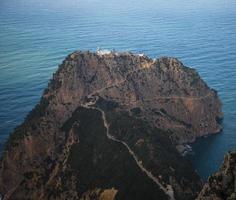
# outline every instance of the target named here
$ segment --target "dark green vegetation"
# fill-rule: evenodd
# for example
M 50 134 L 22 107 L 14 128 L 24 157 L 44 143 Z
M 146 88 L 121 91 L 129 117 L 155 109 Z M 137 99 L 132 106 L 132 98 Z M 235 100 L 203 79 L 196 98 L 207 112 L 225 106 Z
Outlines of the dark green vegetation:
M 169 133 L 159 129 L 152 128 L 145 122 L 141 120 L 128 115 L 128 113 L 112 114 L 111 112 L 109 115 L 109 121 L 111 121 L 111 133 L 116 137 L 126 142 L 134 151 L 142 161 L 144 166 L 149 170 L 157 177 L 161 174 L 160 180 L 162 180 L 166 183 L 171 183 L 175 179 L 183 188 L 175 188 L 175 195 L 179 200 L 184 193 L 184 199 L 193 199 L 193 194 L 188 192 L 185 187 L 189 187 L 196 192 L 201 186 L 198 181 L 199 179 L 192 167 L 190 163 L 189 163 L 178 153 L 168 137 Z M 170 181 L 169 177 L 174 178 Z M 178 194 L 181 196 L 177 196 Z
M 161 189 L 141 171 L 130 154 L 128 152 L 124 145 L 113 141 L 107 138 L 106 133 L 106 129 L 103 123 L 102 117 L 100 112 L 96 110 L 79 107 L 74 113 L 72 117 L 64 124 L 63 129 L 68 133 L 75 124 L 79 124 L 73 128 L 74 132 L 79 136 L 79 143 L 72 146 L 68 162 L 72 171 L 78 171 L 78 175 L 77 179 L 79 180 L 77 188 L 80 195 L 90 189 L 101 188 L 105 189 L 113 187 L 118 190 L 116 197 L 116 199 L 126 200 L 135 199 L 139 200 L 148 199 L 168 199 Z
M 118 112 L 111 109 L 106 109 L 106 115 L 108 120 L 110 124 L 110 133 L 120 140 L 125 141 L 129 146 L 135 153 L 142 162 L 146 169 L 150 170 L 157 177 L 159 177 L 159 181 L 163 183 L 163 185 L 168 184 L 175 185 L 177 182 L 179 186 L 174 187 L 176 199 L 192 199 L 196 197 L 197 193 L 201 187 L 201 183 L 198 176 L 194 171 L 192 165 L 181 156 L 176 150 L 174 146 L 171 142 L 169 138 L 172 132 L 165 131 L 152 127 L 144 120 L 136 117 L 136 112 L 141 110 L 135 107 L 135 111 L 131 110 L 134 115 L 131 115 L 127 112 Z M 190 192 L 194 190 L 194 193 Z

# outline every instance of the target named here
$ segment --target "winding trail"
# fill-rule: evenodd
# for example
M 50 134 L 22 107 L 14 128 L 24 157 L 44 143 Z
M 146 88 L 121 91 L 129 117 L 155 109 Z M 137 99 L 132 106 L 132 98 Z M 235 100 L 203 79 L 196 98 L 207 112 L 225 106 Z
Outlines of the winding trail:
M 194 97 L 178 96 L 157 96 L 153 98 L 140 99 L 138 100 L 129 101 L 129 103 L 123 103 L 120 105 L 126 106 L 130 105 L 134 104 L 133 105 L 139 102 L 149 102 L 151 101 L 163 99 L 163 100 L 170 99 L 180 99 L 187 100 L 198 101 L 206 98 L 212 95 L 209 91 L 209 93 L 207 95 L 198 97 Z
M 106 117 L 105 112 L 101 109 L 97 107 L 94 107 L 95 104 L 97 99 L 95 99 L 95 101 L 82 104 L 79 106 L 84 107 L 90 109 L 98 110 L 102 115 L 103 122 L 106 129 L 106 134 L 108 138 L 109 139 L 116 142 L 123 144 L 127 149 L 129 153 L 133 158 L 140 169 L 157 185 L 158 185 L 161 190 L 168 196 L 170 200 L 175 200 L 174 196 L 174 192 L 172 187 L 171 185 L 167 185 L 167 187 L 164 187 L 157 178 L 153 175 L 151 171 L 149 171 L 143 166 L 142 161 L 138 159 L 138 158 L 128 145 L 123 141 L 116 138 L 109 133 L 109 125 L 106 119 Z M 128 80 L 128 76 L 136 72 L 146 70 L 153 68 L 153 63 L 146 63 L 146 66 L 144 67 L 133 70 L 128 71 L 127 73 L 122 80 L 118 81 L 115 82 L 99 89 L 87 95 L 89 98 L 93 97 L 97 98 L 97 96 L 93 96 L 99 94 L 108 89 L 115 87 L 117 87 L 124 83 Z M 130 101 L 129 104 L 135 103 L 141 101 L 149 101 L 161 99 L 183 99 L 196 100 L 200 100 L 208 97 L 213 94 L 210 91 L 207 95 L 198 97 L 176 96 L 157 96 L 153 98 L 150 98 L 142 99 L 134 101 Z M 5 194 L 4 199 L 9 199 L 11 195 L 12 195 L 19 185 L 20 183 L 17 185 Z M 47 140 L 43 138 L 45 141 Z M 17 173 L 19 172 L 14 172 Z M 1 195 L 0 198 L 1 200 Z
M 117 87 L 126 82 L 129 75 L 135 72 L 145 70 L 151 68 L 151 64 L 149 67 L 140 68 L 135 70 L 130 71 L 125 75 L 124 79 L 108 85 L 97 90 L 93 92 L 86 96 L 90 99 L 90 102 L 84 103 L 86 104 L 81 104 L 81 106 L 87 108 L 97 110 L 101 112 L 104 125 L 106 129 L 106 134 L 108 138 L 109 139 L 116 142 L 123 144 L 127 149 L 130 155 L 132 156 L 136 163 L 139 168 L 162 190 L 168 196 L 170 200 L 175 200 L 174 195 L 174 191 L 171 185 L 167 185 L 167 187 L 164 187 L 157 178 L 153 175 L 151 171 L 149 171 L 143 166 L 142 161 L 138 159 L 138 158 L 128 145 L 123 141 L 116 138 L 109 133 L 109 125 L 106 119 L 106 116 L 104 111 L 100 108 L 94 106 L 97 100 L 98 100 L 98 96 L 97 95 L 108 89 L 112 88 L 113 87 Z M 139 101 L 149 101 L 161 99 L 186 99 L 195 101 L 196 100 L 200 100 L 208 97 L 212 95 L 211 91 L 207 95 L 198 97 L 177 96 L 157 96 L 153 98 L 148 98 L 140 100 L 132 101 L 129 102 L 129 104 L 135 103 Z
M 156 185 L 158 185 L 161 190 L 168 196 L 170 200 L 175 200 L 174 196 L 174 192 L 172 187 L 171 185 L 167 185 L 166 189 L 153 174 L 144 167 L 142 163 L 128 145 L 123 141 L 116 138 L 109 133 L 109 125 L 106 119 L 106 117 L 105 113 L 102 109 L 93 106 L 96 102 L 97 98 L 95 101 L 80 105 L 83 107 L 90 109 L 99 110 L 97 111 L 101 112 L 104 125 L 104 126 L 106 129 L 106 134 L 108 138 L 109 139 L 116 142 L 123 144 L 128 150 L 129 154 L 132 156 L 135 161 L 137 165 Z
M 95 95 L 97 95 L 108 89 L 115 87 L 117 87 L 126 82 L 129 75 L 133 74 L 135 72 L 151 69 L 152 67 L 151 63 L 149 67 L 147 67 L 139 68 L 134 70 L 130 70 L 125 76 L 124 79 L 113 83 L 99 89 L 89 94 L 88 97 Z M 212 94 L 210 91 L 209 93 L 203 96 L 198 96 L 200 97 L 194 96 L 196 97 L 180 96 L 157 96 L 153 98 L 148 98 L 140 100 L 134 101 L 129 102 L 131 103 L 135 103 L 139 101 L 149 101 L 161 99 L 186 99 L 195 101 L 197 100 L 201 100 L 206 98 L 212 95 Z

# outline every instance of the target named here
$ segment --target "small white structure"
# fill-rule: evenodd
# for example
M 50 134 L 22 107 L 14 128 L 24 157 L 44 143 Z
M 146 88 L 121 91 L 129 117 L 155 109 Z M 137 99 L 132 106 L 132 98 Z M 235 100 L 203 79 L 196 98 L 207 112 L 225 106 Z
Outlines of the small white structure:
M 109 50 L 102 50 L 102 49 L 98 47 L 97 50 L 97 54 L 100 55 L 104 55 L 109 54 L 112 52 Z
M 144 54 L 138 54 L 139 57 L 144 57 Z

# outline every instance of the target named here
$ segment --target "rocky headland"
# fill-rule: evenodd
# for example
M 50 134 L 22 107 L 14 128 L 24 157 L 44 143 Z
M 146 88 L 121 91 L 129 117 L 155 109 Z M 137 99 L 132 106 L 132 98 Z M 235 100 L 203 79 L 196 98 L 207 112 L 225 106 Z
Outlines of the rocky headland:
M 0 193 L 7 199 L 122 199 L 187 199 L 195 199 L 202 187 L 202 181 L 191 165 L 180 153 L 184 144 L 192 142 L 198 137 L 219 132 L 221 128 L 220 121 L 222 119 L 221 104 L 216 91 L 208 87 L 195 70 L 185 66 L 176 58 L 163 57 L 158 59 L 152 59 L 144 55 L 136 55 L 131 53 L 103 52 L 94 53 L 77 51 L 69 55 L 59 67 L 43 94 L 40 102 L 29 114 L 22 125 L 16 128 L 10 136 L 1 160 L 0 177 Z

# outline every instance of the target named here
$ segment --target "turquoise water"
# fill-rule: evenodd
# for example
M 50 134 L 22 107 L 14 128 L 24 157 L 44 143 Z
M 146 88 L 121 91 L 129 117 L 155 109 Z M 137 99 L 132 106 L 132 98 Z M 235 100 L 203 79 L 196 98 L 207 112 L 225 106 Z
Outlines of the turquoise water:
M 193 146 L 194 155 L 189 156 L 203 179 L 216 170 L 222 161 L 225 152 L 236 147 L 236 11 L 236 0 L 230 0 L 141 0 L 137 1 L 131 0 L 63 0 L 52 1 L 46 0 L 0 0 L 0 146 L 2 146 L 15 126 L 19 125 L 27 114 L 39 100 L 43 90 L 58 65 L 68 53 L 78 49 L 83 50 L 94 50 L 98 47 L 123 51 L 133 51 L 139 53 L 144 53 L 152 57 L 159 57 L 165 55 L 178 57 L 187 65 L 196 68 L 202 77 L 209 85 L 218 91 L 224 105 L 223 109 L 225 116 L 223 124 L 225 130 L 220 134 L 199 140 Z

